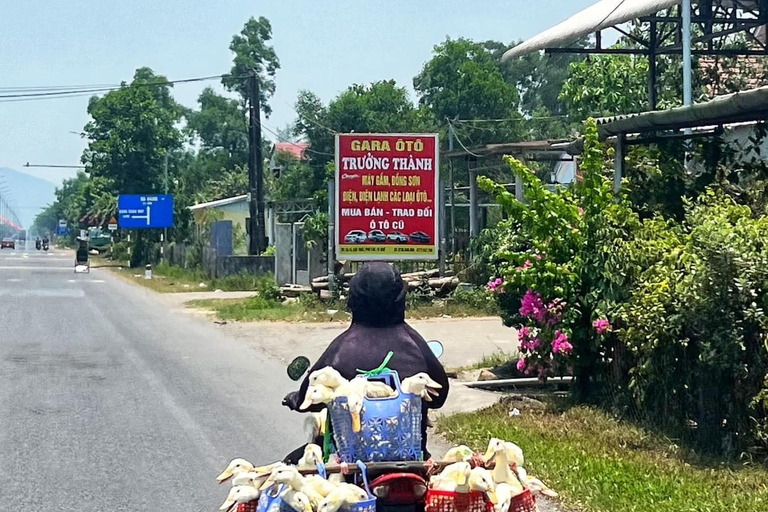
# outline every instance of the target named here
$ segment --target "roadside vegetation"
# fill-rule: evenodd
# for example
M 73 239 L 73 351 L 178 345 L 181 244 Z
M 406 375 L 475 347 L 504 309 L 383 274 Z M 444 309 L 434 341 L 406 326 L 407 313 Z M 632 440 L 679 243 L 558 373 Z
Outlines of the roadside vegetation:
M 247 274 L 241 274 L 219 278 L 211 279 L 200 269 L 186 269 L 181 267 L 164 264 L 160 264 L 153 267 L 151 280 L 144 280 L 145 273 L 144 268 L 134 268 L 111 266 L 110 269 L 126 279 L 161 293 L 177 293 L 220 290 L 225 291 L 253 291 L 261 289 L 266 286 L 265 282 L 275 282 L 270 276 L 258 276 Z
M 619 420 L 598 409 L 551 401 L 538 407 L 528 407 L 507 402 L 479 412 L 452 416 L 439 421 L 438 428 L 449 440 L 466 443 L 476 450 L 484 450 L 490 437 L 512 440 L 524 450 L 527 470 L 558 492 L 563 505 L 587 512 L 626 512 L 649 511 L 660 512 L 749 511 L 768 510 L 768 468 L 745 459 L 729 461 L 703 456 L 688 450 L 677 441 L 628 422 Z M 509 416 L 513 406 L 521 410 L 519 415 Z
M 194 300 L 187 303 L 188 306 L 211 311 L 220 320 L 249 322 L 250 321 L 279 321 L 308 322 L 347 321 L 351 318 L 346 308 L 346 300 L 327 302 L 320 301 L 314 294 L 303 294 L 296 300 L 284 302 L 276 299 L 265 299 L 261 294 L 257 296 L 243 299 L 212 299 Z M 456 290 L 452 295 L 444 299 L 420 300 L 409 300 L 406 315 L 408 319 L 479 317 L 497 314 L 494 303 L 480 290 L 471 292 Z

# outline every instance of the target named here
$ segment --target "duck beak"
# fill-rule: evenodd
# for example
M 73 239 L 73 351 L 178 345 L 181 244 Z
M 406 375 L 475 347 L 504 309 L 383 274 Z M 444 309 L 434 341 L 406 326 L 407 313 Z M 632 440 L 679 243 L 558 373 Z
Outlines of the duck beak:
M 361 424 L 360 413 L 355 411 L 353 411 L 352 413 L 351 411 L 352 422 L 352 426 L 353 432 L 357 433 L 360 432 L 361 428 Z
M 467 474 L 463 473 L 462 473 L 458 482 L 459 484 L 463 486 L 467 484 L 468 476 Z
M 492 460 L 495 456 L 495 451 L 490 446 L 487 451 L 483 456 L 483 460 L 486 464 Z
M 487 492 L 487 495 L 490 502 L 495 505 L 498 504 L 498 499 L 494 490 L 490 488 Z
M 443 386 L 430 378 L 428 378 L 427 387 L 430 388 L 441 389 L 442 387 Z
M 428 393 L 424 393 L 421 397 L 424 401 L 428 402 L 432 402 L 433 400 L 431 395 L 427 392 Z
M 259 489 L 260 491 L 264 491 L 268 489 L 274 485 L 275 483 L 274 479 L 270 476 L 261 486 Z
M 227 499 L 219 508 L 219 510 L 224 511 L 228 511 L 232 509 L 236 504 L 237 503 L 233 500 Z
M 312 404 L 312 402 L 311 398 L 307 397 L 305 397 L 305 399 L 299 407 L 299 410 L 305 410 L 309 408 Z
M 232 470 L 230 468 L 226 468 L 216 479 L 220 482 L 218 483 L 223 483 L 229 479 L 233 476 Z
M 439 392 L 432 388 L 428 387 L 426 389 L 427 393 L 432 395 L 437 396 L 439 395 Z

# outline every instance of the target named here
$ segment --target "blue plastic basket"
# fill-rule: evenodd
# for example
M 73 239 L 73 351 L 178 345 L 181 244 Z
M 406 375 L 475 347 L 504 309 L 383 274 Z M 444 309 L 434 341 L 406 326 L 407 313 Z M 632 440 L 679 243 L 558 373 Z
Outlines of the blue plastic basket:
M 281 496 L 286 486 L 280 486 L 279 488 L 275 486 L 261 493 L 258 501 L 257 512 L 298 512 L 284 501 Z
M 372 493 L 370 489 L 367 477 L 367 469 L 364 463 L 358 460 L 356 463 L 360 469 L 364 487 L 369 499 L 355 504 L 341 507 L 339 512 L 376 512 L 376 498 Z M 326 469 L 324 463 L 320 463 L 317 465 L 318 473 L 322 478 L 327 479 Z
M 422 460 L 422 435 L 421 431 L 422 413 L 422 405 L 420 396 L 402 393 L 399 376 L 396 371 L 389 370 L 368 378 L 368 380 L 384 382 L 396 391 L 397 395 L 391 398 L 364 398 L 361 416 L 361 432 L 353 433 L 352 420 L 346 398 L 336 398 L 329 405 L 329 411 L 337 452 L 342 461 L 350 463 L 360 460 L 366 462 Z

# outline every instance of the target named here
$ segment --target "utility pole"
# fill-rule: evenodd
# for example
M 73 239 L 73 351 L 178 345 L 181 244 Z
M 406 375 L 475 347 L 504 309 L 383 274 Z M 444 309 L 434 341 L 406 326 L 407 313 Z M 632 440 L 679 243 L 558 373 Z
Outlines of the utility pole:
M 164 183 L 165 195 L 168 195 L 169 191 L 168 174 L 168 153 L 166 150 L 164 157 Z M 163 231 L 163 238 L 161 242 L 161 259 L 164 263 L 165 259 L 165 248 L 168 239 L 167 234 L 167 226 Z
M 265 236 L 264 196 L 263 177 L 263 163 L 261 139 L 260 106 L 260 94 L 258 77 L 254 71 L 248 78 L 249 114 L 249 190 L 250 194 L 249 209 L 250 218 L 249 225 L 250 237 L 249 254 L 258 255 L 266 249 Z
M 455 195 L 454 190 L 455 186 L 454 183 L 452 159 L 449 165 L 449 186 L 450 184 L 449 199 L 451 204 L 450 213 L 451 239 L 451 250 L 452 258 L 455 258 L 456 250 L 456 241 L 455 237 L 456 233 L 455 222 Z M 453 126 L 449 119 L 448 124 L 448 152 L 452 151 L 454 148 L 454 137 Z

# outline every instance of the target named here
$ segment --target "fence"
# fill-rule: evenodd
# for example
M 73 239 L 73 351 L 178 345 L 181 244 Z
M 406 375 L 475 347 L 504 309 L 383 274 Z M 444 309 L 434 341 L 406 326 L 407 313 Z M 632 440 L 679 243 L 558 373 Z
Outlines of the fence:
M 275 258 L 272 256 L 220 256 L 216 249 L 205 247 L 202 256 L 204 270 L 211 278 L 219 278 L 233 275 L 244 274 L 249 274 L 256 275 L 269 273 L 274 275 L 275 267 Z

